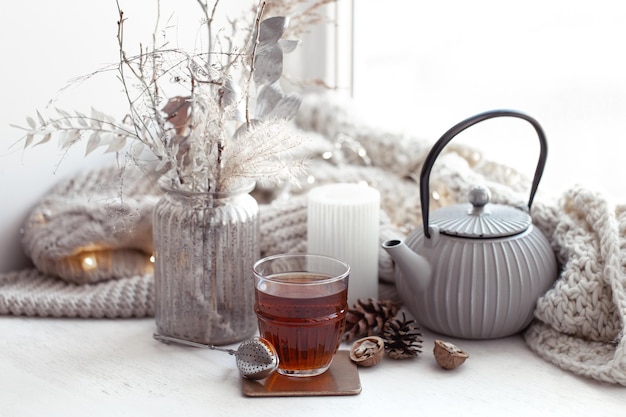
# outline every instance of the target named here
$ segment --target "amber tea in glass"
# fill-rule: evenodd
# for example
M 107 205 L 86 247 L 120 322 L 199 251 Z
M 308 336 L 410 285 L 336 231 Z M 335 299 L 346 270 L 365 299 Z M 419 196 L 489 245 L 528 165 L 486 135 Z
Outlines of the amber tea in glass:
M 349 270 L 348 265 L 332 257 L 308 254 L 274 255 L 258 261 L 253 268 L 256 282 L 255 299 L 255 310 L 258 320 L 260 336 L 269 340 L 277 350 L 279 359 L 278 373 L 293 376 L 312 376 L 321 374 L 328 369 L 340 344 L 345 327 L 345 320 L 348 308 L 347 297 Z

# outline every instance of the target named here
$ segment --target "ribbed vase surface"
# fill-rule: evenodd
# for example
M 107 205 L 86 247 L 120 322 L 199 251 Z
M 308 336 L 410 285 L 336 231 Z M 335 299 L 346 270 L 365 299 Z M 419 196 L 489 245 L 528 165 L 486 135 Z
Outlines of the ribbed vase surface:
M 229 192 L 215 193 L 197 193 L 167 190 L 154 209 L 153 234 L 155 253 L 155 317 L 158 331 L 162 334 L 201 343 L 218 345 L 238 342 L 253 335 L 256 330 L 256 317 L 254 311 L 254 280 L 252 276 L 253 263 L 259 258 L 259 211 L 257 201 L 249 194 L 253 185 Z

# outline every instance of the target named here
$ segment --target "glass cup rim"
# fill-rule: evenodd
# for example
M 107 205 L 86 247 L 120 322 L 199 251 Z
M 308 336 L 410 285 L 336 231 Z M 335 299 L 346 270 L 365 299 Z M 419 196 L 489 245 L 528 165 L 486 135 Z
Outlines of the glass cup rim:
M 340 281 L 348 277 L 350 273 L 350 266 L 345 262 L 337 258 L 331 256 L 311 253 L 282 253 L 267 256 L 260 259 L 255 262 L 252 269 L 256 278 L 278 283 L 285 284 L 286 282 L 270 275 L 264 275 L 258 271 L 258 266 L 278 259 L 295 258 L 303 258 L 322 259 L 327 260 L 341 266 L 344 270 L 342 273 L 312 282 L 290 281 L 289 284 L 300 285 L 304 286 L 309 285 L 318 285 L 331 283 L 336 281 Z M 291 272 L 303 272 L 301 271 L 288 271 Z

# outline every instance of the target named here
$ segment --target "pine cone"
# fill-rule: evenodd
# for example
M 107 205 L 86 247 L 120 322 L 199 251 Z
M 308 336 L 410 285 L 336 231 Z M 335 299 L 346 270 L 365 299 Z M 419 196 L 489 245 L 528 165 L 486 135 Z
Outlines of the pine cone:
M 347 342 L 360 338 L 368 336 L 378 336 L 382 334 L 385 322 L 396 315 L 399 307 L 393 302 L 389 300 L 376 300 L 371 298 L 366 301 L 358 300 L 353 309 L 349 309 L 346 318 L 346 327 L 344 337 Z
M 415 320 L 407 320 L 403 311 L 402 318 L 394 318 L 387 321 L 384 326 L 383 337 L 385 344 L 385 351 L 390 358 L 395 359 L 403 359 L 417 356 L 421 352 L 422 344 L 422 334 L 420 328 L 414 324 Z

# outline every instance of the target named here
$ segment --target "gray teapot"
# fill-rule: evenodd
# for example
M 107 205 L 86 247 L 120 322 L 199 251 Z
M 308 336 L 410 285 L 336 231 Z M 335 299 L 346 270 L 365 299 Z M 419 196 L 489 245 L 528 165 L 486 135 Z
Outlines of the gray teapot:
M 382 245 L 396 263 L 396 287 L 406 306 L 420 324 L 436 332 L 457 338 L 478 339 L 500 338 L 519 332 L 530 323 L 537 299 L 550 288 L 557 277 L 557 263 L 548 239 L 533 225 L 529 212 L 547 159 L 547 143 L 543 130 L 537 121 L 525 114 L 508 110 L 496 110 L 479 114 L 460 122 L 445 133 L 435 144 L 425 160 L 420 177 L 420 196 L 423 226 L 410 233 L 405 242 L 398 240 L 388 240 Z M 474 187 L 469 194 L 469 202 L 441 208 L 429 214 L 429 178 L 436 158 L 453 137 L 469 127 L 484 120 L 502 116 L 515 117 L 528 121 L 534 128 L 540 139 L 540 155 L 534 177 L 527 207 L 521 208 L 489 203 L 490 193 L 485 187 Z

